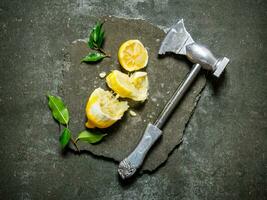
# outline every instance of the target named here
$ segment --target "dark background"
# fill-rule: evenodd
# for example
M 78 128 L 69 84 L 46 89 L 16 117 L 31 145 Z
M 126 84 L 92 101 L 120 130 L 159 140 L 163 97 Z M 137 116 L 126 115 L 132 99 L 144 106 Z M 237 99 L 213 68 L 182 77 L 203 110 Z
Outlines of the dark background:
M 212 199 L 267 199 L 267 164 L 266 160 L 267 140 L 267 58 L 266 44 L 267 40 L 267 1 L 256 0 L 224 1 L 160 0 L 148 1 L 140 0 L 116 1 L 78 0 L 74 1 L 66 0 L 49 1 L 31 0 L 22 1 L 2 0 L 0 4 L 0 151 L 0 199 L 135 199 L 181 199 L 185 200 Z M 96 18 L 105 15 L 112 15 L 125 18 L 141 18 L 163 28 L 169 27 L 179 18 L 184 18 L 188 29 L 197 41 L 207 45 L 217 54 L 229 57 L 231 61 L 223 78 L 218 82 L 210 78 L 194 113 L 185 131 L 184 142 L 170 156 L 168 162 L 153 174 L 145 174 L 123 184 L 117 177 L 117 163 L 89 155 L 76 156 L 72 154 L 61 155 L 58 143 L 58 126 L 51 118 L 44 95 L 48 91 L 55 93 L 62 80 L 62 59 L 61 49 L 75 39 L 86 37 L 89 27 L 94 23 Z

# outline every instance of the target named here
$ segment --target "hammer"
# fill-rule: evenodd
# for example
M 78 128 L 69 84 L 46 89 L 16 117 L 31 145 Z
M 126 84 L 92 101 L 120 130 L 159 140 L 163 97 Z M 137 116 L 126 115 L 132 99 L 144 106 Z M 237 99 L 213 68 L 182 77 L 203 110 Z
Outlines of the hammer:
M 154 124 L 149 123 L 141 139 L 136 147 L 129 156 L 121 161 L 118 168 L 118 172 L 122 179 L 125 179 L 133 176 L 137 169 L 141 166 L 146 155 L 149 150 L 156 141 L 162 134 L 162 128 L 165 123 L 172 112 L 183 96 L 202 68 L 212 72 L 215 77 L 219 78 L 229 61 L 229 59 L 225 57 L 221 58 L 216 58 L 208 48 L 202 45 L 195 43 L 185 28 L 184 25 L 183 19 L 181 19 L 171 28 L 162 42 L 159 50 L 159 54 L 163 55 L 167 52 L 171 52 L 176 54 L 185 55 L 194 65 L 190 72 L 176 90 L 173 95 L 164 108 L 158 117 Z

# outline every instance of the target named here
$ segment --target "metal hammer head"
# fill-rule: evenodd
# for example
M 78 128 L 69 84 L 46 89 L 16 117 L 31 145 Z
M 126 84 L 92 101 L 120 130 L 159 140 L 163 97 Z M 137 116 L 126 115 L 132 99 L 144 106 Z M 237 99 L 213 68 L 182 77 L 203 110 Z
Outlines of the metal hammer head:
M 191 36 L 190 35 L 187 31 L 184 26 L 183 19 L 181 19 L 170 29 L 163 41 L 159 50 L 159 54 L 164 54 L 167 52 L 171 52 L 176 54 L 185 55 L 186 55 L 191 62 L 200 64 L 203 68 L 212 71 L 214 76 L 219 77 L 221 75 L 229 61 L 229 59 L 225 57 L 221 58 L 216 58 L 208 48 L 202 45 L 195 43 Z

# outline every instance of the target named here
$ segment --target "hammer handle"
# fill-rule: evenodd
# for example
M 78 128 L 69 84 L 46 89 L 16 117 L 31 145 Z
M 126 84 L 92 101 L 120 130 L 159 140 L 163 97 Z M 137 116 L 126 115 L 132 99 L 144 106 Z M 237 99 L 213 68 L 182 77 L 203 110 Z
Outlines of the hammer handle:
M 183 96 L 195 78 L 198 74 L 201 68 L 201 65 L 199 64 L 194 64 L 192 69 L 185 79 L 179 86 L 176 90 L 175 92 L 162 111 L 157 119 L 154 124 L 157 128 L 161 129 L 172 112 Z

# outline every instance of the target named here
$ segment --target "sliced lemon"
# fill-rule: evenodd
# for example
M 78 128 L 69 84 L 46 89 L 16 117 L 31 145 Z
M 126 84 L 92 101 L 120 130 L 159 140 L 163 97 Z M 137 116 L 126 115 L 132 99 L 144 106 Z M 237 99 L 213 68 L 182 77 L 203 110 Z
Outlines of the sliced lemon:
M 118 54 L 118 58 L 121 66 L 126 70 L 129 71 L 133 71 L 138 70 L 143 68 L 147 65 L 148 61 L 148 53 L 146 49 L 143 45 L 139 40 L 129 40 L 125 42 L 120 46 Z
M 137 72 L 133 73 L 130 77 L 128 75 L 117 70 L 114 70 L 106 77 L 106 81 L 108 86 L 116 93 L 121 97 L 125 98 L 129 98 L 134 100 L 137 101 L 143 101 L 147 98 L 148 94 L 148 82 L 147 73 L 145 72 Z
M 106 91 L 100 88 L 96 88 L 90 96 L 87 103 L 86 108 L 86 113 L 88 120 L 85 125 L 89 128 L 96 128 L 94 127 L 102 128 L 106 128 L 110 126 L 120 119 L 121 119 L 124 113 L 128 108 L 129 107 L 126 101 L 119 101 L 110 91 Z

